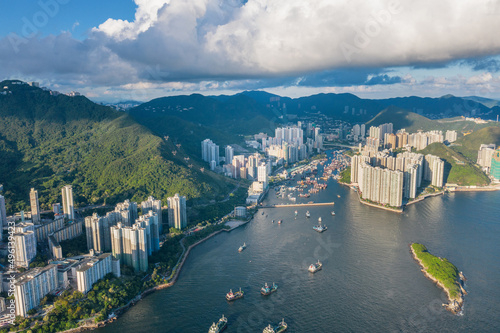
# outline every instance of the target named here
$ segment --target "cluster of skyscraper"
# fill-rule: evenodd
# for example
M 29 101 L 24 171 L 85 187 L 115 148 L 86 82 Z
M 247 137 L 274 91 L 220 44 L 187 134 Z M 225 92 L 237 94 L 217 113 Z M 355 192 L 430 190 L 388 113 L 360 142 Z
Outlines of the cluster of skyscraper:
M 414 153 L 406 152 L 399 154 L 395 157 L 391 156 L 387 151 L 374 153 L 370 151 L 365 151 L 360 155 L 356 155 L 352 157 L 351 164 L 351 182 L 358 185 L 362 198 L 378 203 L 395 207 L 400 207 L 403 203 L 403 199 L 414 199 L 417 195 L 417 190 L 421 185 L 422 180 L 428 181 L 434 186 L 439 187 L 443 187 L 444 161 L 433 155 L 425 155 Z
M 412 147 L 421 150 L 433 143 L 447 141 L 450 143 L 457 141 L 457 132 L 449 130 L 443 135 L 443 131 L 429 131 L 427 132 L 419 131 L 415 133 L 407 133 L 403 128 L 394 134 L 393 131 L 393 123 L 387 123 L 379 126 L 371 126 L 369 129 L 369 135 L 366 139 L 366 149 L 373 151 L 377 151 L 380 146 L 393 149 L 407 147 Z M 357 141 L 364 141 L 364 125 L 354 125 L 351 132 L 353 137 Z
M 308 128 L 305 133 L 310 133 L 310 137 L 307 137 L 304 143 L 304 131 L 302 128 L 302 124 L 299 122 L 297 126 L 275 128 L 275 137 L 262 137 L 262 149 L 266 154 L 268 156 L 277 158 L 276 159 L 277 164 L 287 164 L 294 163 L 300 160 L 306 159 L 313 149 L 321 149 L 323 146 L 323 137 L 320 133 L 320 127 L 312 127 L 312 123 L 307 123 Z
M 161 201 L 150 197 L 140 204 L 143 214 L 138 216 L 138 204 L 127 200 L 116 205 L 115 210 L 103 216 L 96 214 L 85 218 L 85 224 L 88 249 L 100 253 L 112 251 L 114 257 L 124 264 L 131 266 L 137 271 L 146 271 L 148 267 L 148 256 L 160 249 L 160 235 L 162 231 L 162 211 Z M 186 202 L 186 197 L 177 195 L 168 198 L 168 217 L 170 226 L 180 229 L 187 227 Z

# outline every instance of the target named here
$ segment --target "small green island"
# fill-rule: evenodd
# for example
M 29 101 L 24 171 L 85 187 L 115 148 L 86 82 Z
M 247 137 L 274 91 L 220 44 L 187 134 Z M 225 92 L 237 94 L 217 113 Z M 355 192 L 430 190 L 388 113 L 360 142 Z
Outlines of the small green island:
M 463 286 L 465 279 L 464 275 L 450 262 L 445 258 L 441 258 L 431 254 L 424 245 L 417 243 L 412 243 L 410 247 L 413 257 L 420 265 L 425 276 L 435 283 L 445 291 L 448 297 L 449 303 L 443 305 L 448 310 L 455 314 L 459 313 L 461 311 L 464 301 L 463 296 L 467 294 Z

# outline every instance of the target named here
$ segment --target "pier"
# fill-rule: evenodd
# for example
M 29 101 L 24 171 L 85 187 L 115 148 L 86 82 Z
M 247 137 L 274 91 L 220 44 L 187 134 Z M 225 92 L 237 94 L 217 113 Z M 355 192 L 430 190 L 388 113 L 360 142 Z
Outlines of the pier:
M 281 204 L 271 205 L 261 206 L 258 208 L 274 208 L 293 207 L 297 207 L 316 206 L 325 206 L 334 205 L 334 202 L 329 202 L 325 203 L 308 203 L 288 204 Z

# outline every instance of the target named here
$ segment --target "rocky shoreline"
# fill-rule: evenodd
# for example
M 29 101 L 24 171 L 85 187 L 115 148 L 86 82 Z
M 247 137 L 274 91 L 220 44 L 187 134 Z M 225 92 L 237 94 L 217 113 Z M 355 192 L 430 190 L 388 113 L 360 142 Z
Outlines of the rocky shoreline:
M 427 272 L 427 268 L 423 265 L 422 261 L 418 258 L 413 248 L 410 243 L 410 252 L 412 253 L 412 257 L 417 261 L 424 275 L 430 280 L 437 284 L 440 288 L 444 290 L 447 296 L 449 303 L 447 304 L 442 304 L 447 310 L 455 314 L 461 313 L 463 307 L 464 301 L 464 297 L 467 293 L 463 287 L 464 283 L 466 279 L 462 272 L 459 272 L 459 276 L 460 292 L 458 298 L 452 298 L 450 295 L 450 291 L 438 280 L 433 276 Z

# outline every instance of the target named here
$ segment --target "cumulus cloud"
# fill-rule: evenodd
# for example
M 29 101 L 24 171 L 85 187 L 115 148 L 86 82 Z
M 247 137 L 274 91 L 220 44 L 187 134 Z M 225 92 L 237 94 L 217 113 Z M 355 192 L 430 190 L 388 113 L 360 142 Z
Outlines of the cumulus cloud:
M 0 40 L 0 75 L 52 75 L 93 85 L 117 86 L 131 84 L 177 82 L 194 83 L 216 81 L 223 85 L 228 81 L 243 82 L 248 79 L 261 84 L 316 86 L 378 85 L 408 83 L 403 76 L 387 74 L 383 68 L 402 66 L 430 66 L 444 64 L 463 59 L 479 59 L 500 53 L 500 40 L 492 31 L 500 30 L 500 21 L 495 13 L 500 13 L 498 1 L 488 1 L 486 9 L 473 0 L 452 1 L 412 0 L 315 0 L 135 0 L 137 7 L 134 20 L 130 21 L 110 18 L 90 31 L 88 37 L 82 41 L 74 39 L 69 33 L 41 38 L 23 38 L 13 43 L 12 38 L 6 37 Z M 497 61 L 475 67 L 499 66 Z

